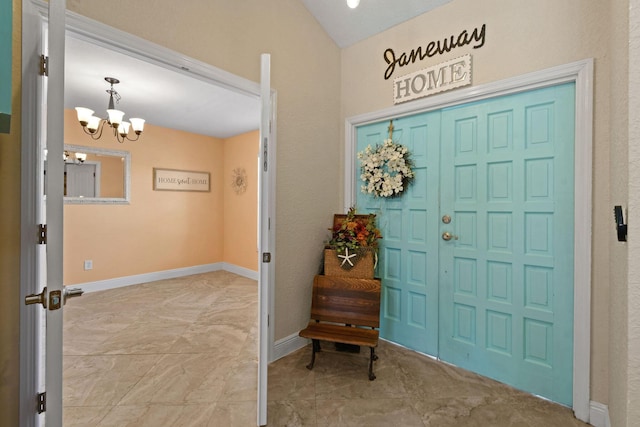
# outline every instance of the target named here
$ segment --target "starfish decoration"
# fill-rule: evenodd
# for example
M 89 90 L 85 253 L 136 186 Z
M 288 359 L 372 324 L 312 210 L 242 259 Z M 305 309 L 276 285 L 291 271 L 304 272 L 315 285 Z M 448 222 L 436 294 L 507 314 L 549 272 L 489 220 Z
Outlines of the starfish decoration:
M 345 248 L 345 254 L 343 255 L 338 255 L 338 258 L 342 258 L 343 260 L 341 264 L 342 267 L 347 261 L 353 268 L 354 264 L 351 262 L 351 258 L 357 257 L 355 253 L 350 255 L 348 249 L 349 248 Z

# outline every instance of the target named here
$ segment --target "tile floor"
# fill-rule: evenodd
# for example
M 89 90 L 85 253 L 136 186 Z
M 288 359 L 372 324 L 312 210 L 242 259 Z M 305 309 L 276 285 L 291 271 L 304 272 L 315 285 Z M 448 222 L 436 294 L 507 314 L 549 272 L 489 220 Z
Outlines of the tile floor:
M 64 373 L 64 427 L 118 426 L 154 427 L 175 426 L 254 426 L 256 417 L 257 338 L 256 334 L 257 302 L 256 282 L 227 272 L 221 271 L 92 293 L 71 301 L 65 308 Z M 324 345 L 312 372 L 304 368 L 310 358 L 310 345 L 269 365 L 268 426 L 415 426 L 550 427 L 587 426 L 573 418 L 571 410 L 514 390 L 509 387 L 382 341 L 377 352 L 381 358 L 375 363 L 376 381 L 367 379 L 368 351 L 360 354 L 337 353 L 329 343 Z

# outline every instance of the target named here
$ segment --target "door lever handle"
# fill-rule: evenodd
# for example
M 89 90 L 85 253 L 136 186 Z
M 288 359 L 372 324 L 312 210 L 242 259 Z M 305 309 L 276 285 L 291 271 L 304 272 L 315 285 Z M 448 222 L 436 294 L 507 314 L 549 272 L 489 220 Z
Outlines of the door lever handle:
M 45 286 L 40 294 L 31 294 L 26 296 L 25 299 L 25 305 L 42 304 L 44 308 L 47 308 L 47 289 Z
M 82 296 L 84 292 L 81 288 L 65 288 L 64 295 L 64 302 L 66 305 L 67 299 Z
M 446 241 L 450 241 L 451 239 L 458 240 L 458 236 L 454 235 L 453 235 L 449 232 L 444 232 L 442 235 L 442 239 Z

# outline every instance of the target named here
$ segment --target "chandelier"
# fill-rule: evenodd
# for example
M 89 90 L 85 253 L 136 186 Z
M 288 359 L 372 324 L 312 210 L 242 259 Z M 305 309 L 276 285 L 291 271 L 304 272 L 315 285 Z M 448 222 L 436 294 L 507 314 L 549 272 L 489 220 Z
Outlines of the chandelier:
M 109 95 L 109 102 L 107 111 L 108 115 L 107 120 L 93 115 L 94 111 L 90 109 L 82 107 L 76 107 L 78 121 L 82 125 L 84 132 L 90 135 L 92 139 L 96 140 L 101 138 L 105 123 L 112 128 L 114 135 L 119 142 L 123 143 L 125 139 L 134 141 L 138 139 L 143 130 L 145 120 L 140 118 L 131 118 L 129 122 L 123 120 L 124 112 L 115 109 L 114 102 L 114 97 L 117 104 L 121 98 L 118 92 L 114 89 L 114 85 L 120 83 L 118 79 L 111 77 L 105 77 L 105 79 L 110 85 L 110 89 L 106 90 Z M 129 129 L 131 128 L 135 134 L 134 138 L 130 137 Z
M 78 152 L 73 153 L 66 150 L 65 150 L 63 154 L 64 164 L 70 163 L 77 164 L 81 164 L 85 162 L 87 158 L 87 154 L 86 153 Z

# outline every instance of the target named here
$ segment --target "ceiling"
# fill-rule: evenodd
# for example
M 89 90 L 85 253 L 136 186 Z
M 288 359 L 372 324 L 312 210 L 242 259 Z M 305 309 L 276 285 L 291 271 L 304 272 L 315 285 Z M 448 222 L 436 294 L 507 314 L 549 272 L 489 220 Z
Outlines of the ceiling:
M 125 118 L 139 117 L 154 125 L 220 138 L 225 138 L 258 129 L 260 117 L 260 103 L 258 98 L 243 94 L 113 51 L 67 35 L 66 42 L 65 65 L 65 109 L 80 106 L 92 109 L 97 116 L 105 119 L 109 96 L 106 91 L 110 86 L 103 78 L 114 77 L 121 81 L 114 87 L 122 98 L 114 107 L 125 112 Z
M 116 108 L 125 112 L 125 118 L 141 117 L 151 124 L 221 138 L 225 138 L 258 129 L 260 117 L 260 104 L 259 99 L 202 81 L 69 36 L 66 41 L 65 72 L 65 109 L 80 106 L 91 108 L 97 116 L 105 118 L 108 99 L 106 77 L 115 77 L 121 81 L 115 88 L 122 97 Z M 350 9 L 346 4 L 346 0 L 300 0 L 340 48 L 346 47 L 431 10 L 452 0 L 362 0 L 357 9 Z
M 300 0 L 340 48 L 347 47 L 399 24 L 427 12 L 451 1 L 452 0 L 360 0 L 359 6 L 353 10 L 348 7 L 345 0 Z

